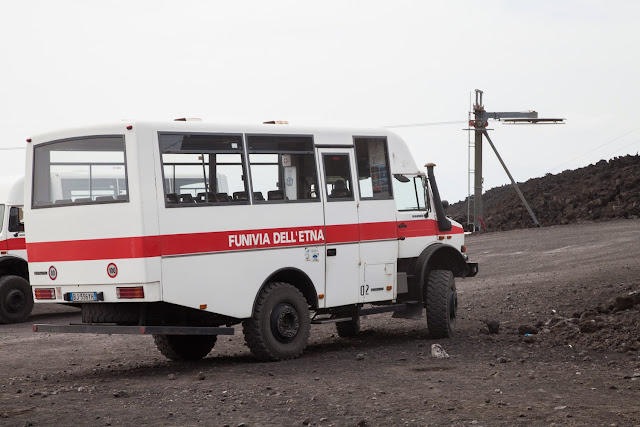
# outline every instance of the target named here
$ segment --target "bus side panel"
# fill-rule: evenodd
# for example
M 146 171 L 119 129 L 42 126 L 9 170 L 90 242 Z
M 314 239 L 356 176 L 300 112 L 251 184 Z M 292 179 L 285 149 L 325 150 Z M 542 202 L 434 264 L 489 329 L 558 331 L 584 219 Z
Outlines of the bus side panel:
M 298 203 L 274 203 L 231 205 L 164 207 L 163 187 L 159 184 L 158 197 L 162 260 L 162 284 L 164 301 L 194 308 L 207 304 L 207 311 L 240 318 L 249 317 L 256 297 L 262 285 L 273 273 L 286 268 L 296 268 L 307 274 L 313 283 L 317 294 L 325 294 L 325 267 L 324 232 L 322 204 L 318 202 Z
M 163 289 L 163 299 L 167 302 L 198 309 L 205 304 L 208 311 L 238 318 L 246 318 L 251 316 L 255 299 L 262 285 L 274 271 L 285 268 L 296 268 L 307 274 L 314 284 L 322 284 L 324 277 L 324 259 L 312 261 L 307 258 L 305 247 L 270 249 L 254 251 L 230 252 L 206 255 L 170 257 L 162 259 Z M 324 291 L 316 286 L 318 295 Z

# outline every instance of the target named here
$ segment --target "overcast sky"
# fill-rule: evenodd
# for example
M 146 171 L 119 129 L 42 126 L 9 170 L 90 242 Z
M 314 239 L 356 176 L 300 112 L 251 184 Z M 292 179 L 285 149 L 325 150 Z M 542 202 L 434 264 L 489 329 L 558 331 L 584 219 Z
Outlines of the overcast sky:
M 418 163 L 434 162 L 442 197 L 453 202 L 465 198 L 468 191 L 468 133 L 464 131 L 473 89 L 483 89 L 486 111 L 538 110 L 540 117 L 566 117 L 566 125 L 514 126 L 490 122 L 491 137 L 517 182 L 640 151 L 640 24 L 640 1 L 455 1 L 311 1 L 54 1 L 4 2 L 0 18 L 0 122 L 2 129 L 0 147 L 23 147 L 29 135 L 72 125 L 127 119 L 172 119 L 178 117 L 201 117 L 204 121 L 257 123 L 267 120 L 287 120 L 293 124 L 380 126 L 460 121 L 464 123 L 394 128 L 408 143 Z M 484 187 L 488 189 L 509 182 L 489 146 L 485 142 Z M 24 150 L 0 150 L 0 176 L 23 172 Z

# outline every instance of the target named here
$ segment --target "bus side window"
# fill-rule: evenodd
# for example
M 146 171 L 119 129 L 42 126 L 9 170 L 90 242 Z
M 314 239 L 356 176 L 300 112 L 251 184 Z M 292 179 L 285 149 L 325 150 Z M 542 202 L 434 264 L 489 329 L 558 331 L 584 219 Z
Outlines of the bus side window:
M 230 134 L 202 134 L 190 133 L 186 134 L 164 133 L 159 133 L 159 139 L 164 179 L 164 190 L 166 206 L 176 207 L 191 206 L 199 206 L 215 204 L 248 204 L 244 166 L 244 156 L 242 146 L 242 136 Z
M 353 193 L 353 185 L 351 181 L 351 174 L 348 154 L 324 154 L 323 159 L 327 189 L 327 193 L 328 201 L 339 201 L 354 200 Z
M 357 165 L 360 195 L 360 199 L 388 199 L 392 198 L 392 190 L 387 143 L 386 137 L 354 137 L 354 141 L 357 161 Z
M 418 175 L 393 175 L 393 181 L 394 196 L 398 211 L 429 211 L 429 197 L 424 176 Z
M 251 178 L 251 184 L 254 203 L 284 203 L 292 201 L 318 201 L 316 164 L 313 146 L 313 138 L 309 136 L 275 135 L 247 135 Z

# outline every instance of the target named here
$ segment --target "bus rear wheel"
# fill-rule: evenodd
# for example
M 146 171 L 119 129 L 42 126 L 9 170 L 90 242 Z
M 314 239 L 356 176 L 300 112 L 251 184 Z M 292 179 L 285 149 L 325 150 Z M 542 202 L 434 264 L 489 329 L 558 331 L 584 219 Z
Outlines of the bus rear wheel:
M 217 335 L 169 335 L 160 334 L 153 335 L 156 346 L 161 353 L 170 360 L 177 361 L 193 361 L 203 359 L 212 350 L 217 340 Z
M 292 359 L 298 357 L 306 347 L 310 331 L 310 318 L 308 305 L 306 300 L 300 291 L 290 284 L 282 282 L 270 282 L 261 291 L 256 302 L 252 317 L 243 321 L 243 330 L 246 343 L 253 354 L 262 361 L 276 361 Z
M 31 313 L 34 304 L 31 287 L 28 281 L 19 276 L 11 275 L 0 277 L 0 323 L 15 323 L 24 322 Z

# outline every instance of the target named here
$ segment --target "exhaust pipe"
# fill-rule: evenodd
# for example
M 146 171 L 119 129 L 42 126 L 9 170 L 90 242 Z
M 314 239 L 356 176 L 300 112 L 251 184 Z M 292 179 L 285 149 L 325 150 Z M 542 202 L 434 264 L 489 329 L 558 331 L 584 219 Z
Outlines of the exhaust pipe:
M 428 177 L 433 195 L 435 208 L 437 217 L 438 227 L 440 231 L 449 231 L 452 229 L 452 225 L 450 221 L 445 214 L 444 209 L 439 193 L 433 170 L 436 165 L 433 163 L 428 163 L 424 165 L 427 169 Z

